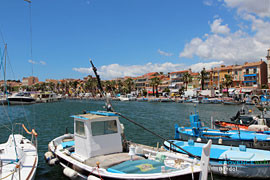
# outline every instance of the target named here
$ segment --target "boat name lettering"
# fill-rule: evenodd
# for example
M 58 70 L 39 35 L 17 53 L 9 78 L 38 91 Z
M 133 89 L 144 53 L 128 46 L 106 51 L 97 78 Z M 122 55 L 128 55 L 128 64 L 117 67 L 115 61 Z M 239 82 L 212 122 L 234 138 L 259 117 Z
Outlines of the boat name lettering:
M 235 165 L 253 165 L 257 164 L 255 165 L 262 164 L 270 164 L 270 162 L 268 161 L 219 161 L 219 164 Z

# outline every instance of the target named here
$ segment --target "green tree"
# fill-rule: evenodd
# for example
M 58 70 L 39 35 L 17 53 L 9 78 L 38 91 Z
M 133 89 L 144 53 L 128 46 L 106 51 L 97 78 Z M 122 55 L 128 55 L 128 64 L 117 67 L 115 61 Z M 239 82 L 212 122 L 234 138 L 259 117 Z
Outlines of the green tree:
M 207 78 L 208 78 L 207 73 L 205 69 L 206 68 L 203 68 L 200 73 L 199 79 L 201 82 L 201 90 L 204 90 L 204 83 Z
M 185 85 L 185 89 L 187 90 L 187 86 L 189 82 L 192 82 L 192 77 L 189 72 L 185 72 L 183 76 L 183 81 Z
M 128 88 L 128 93 L 132 93 L 131 92 L 133 89 L 135 84 L 133 80 L 134 79 L 129 78 L 124 81 L 124 85 L 126 88 L 127 90 Z
M 227 91 L 227 97 L 229 95 L 228 90 L 230 86 L 231 88 L 232 82 L 233 84 L 232 76 L 228 74 L 225 74 L 225 79 L 223 83 L 224 87 L 226 87 Z

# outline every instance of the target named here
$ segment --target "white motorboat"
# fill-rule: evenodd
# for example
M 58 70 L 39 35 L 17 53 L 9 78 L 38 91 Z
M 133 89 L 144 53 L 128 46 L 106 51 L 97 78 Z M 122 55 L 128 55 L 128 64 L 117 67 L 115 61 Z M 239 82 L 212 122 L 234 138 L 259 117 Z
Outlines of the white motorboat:
M 35 175 L 38 163 L 38 155 L 36 146 L 37 140 L 36 142 L 37 135 L 36 133 L 33 129 L 30 133 L 32 134 L 32 138 L 33 142 L 30 141 L 20 134 L 11 134 L 9 137 L 8 141 L 6 143 L 0 144 L 0 179 L 11 180 L 15 179 L 28 180 L 33 180 L 35 177 Z
M 61 100 L 62 99 L 61 95 L 57 95 L 56 93 L 52 92 L 44 92 L 46 93 L 41 93 L 37 95 L 36 101 L 39 102 L 47 103 L 48 102 L 56 102 Z
M 22 105 L 32 104 L 36 102 L 35 98 L 33 98 L 29 92 L 19 92 L 14 94 L 13 94 L 7 98 L 9 104 L 14 105 L 19 105 L 24 104 Z
M 137 98 L 131 94 L 126 94 L 128 95 L 122 95 L 119 97 L 120 101 L 136 101 Z
M 204 148 L 202 152 L 202 163 L 183 154 L 171 152 L 163 150 L 157 150 L 151 147 L 124 141 L 123 128 L 116 113 L 108 112 L 98 112 L 88 112 L 84 114 L 74 115 L 74 134 L 65 134 L 52 140 L 48 146 L 49 151 L 45 153 L 45 158 L 49 165 L 53 165 L 59 163 L 64 168 L 63 173 L 71 179 L 85 179 L 89 180 L 126 179 L 140 180 L 153 179 L 157 180 L 166 179 L 207 179 L 207 175 L 211 141 Z

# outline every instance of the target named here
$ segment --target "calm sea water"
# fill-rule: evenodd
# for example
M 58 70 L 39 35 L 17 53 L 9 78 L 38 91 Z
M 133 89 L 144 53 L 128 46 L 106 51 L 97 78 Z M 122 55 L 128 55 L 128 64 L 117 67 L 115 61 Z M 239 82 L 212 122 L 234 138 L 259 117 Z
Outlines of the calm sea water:
M 43 156 L 47 150 L 49 141 L 65 133 L 67 131 L 73 133 L 73 118 L 69 118 L 72 115 L 81 113 L 85 110 L 103 110 L 104 102 L 100 101 L 76 100 L 64 100 L 60 102 L 37 104 L 25 106 L 10 106 L 0 107 L 0 143 L 6 142 L 10 133 L 11 123 L 23 123 L 29 128 L 27 129 L 35 128 L 38 133 L 39 162 L 36 176 L 36 180 L 63 179 L 68 179 L 63 175 L 62 170 L 59 166 L 49 167 L 45 162 Z M 174 125 L 177 124 L 181 126 L 189 126 L 189 114 L 194 112 L 194 104 L 166 103 L 131 102 L 119 102 L 115 101 L 112 102 L 114 109 L 118 112 L 152 130 L 165 138 L 170 139 L 174 138 Z M 229 120 L 242 106 L 227 105 L 198 104 L 196 109 L 199 113 L 201 119 L 205 125 L 210 127 L 211 120 L 210 119 L 211 115 L 214 119 L 223 120 Z M 162 140 L 121 118 L 121 122 L 124 124 L 125 130 L 125 134 L 128 140 L 138 143 L 154 146 L 156 146 L 157 142 L 162 143 Z M 214 176 L 214 179 L 233 179 L 216 176 Z

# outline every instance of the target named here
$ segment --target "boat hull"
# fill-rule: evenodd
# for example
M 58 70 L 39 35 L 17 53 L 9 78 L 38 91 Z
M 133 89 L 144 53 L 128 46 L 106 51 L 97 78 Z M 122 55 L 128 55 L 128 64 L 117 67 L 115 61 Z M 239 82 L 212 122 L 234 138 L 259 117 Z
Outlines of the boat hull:
M 92 175 L 98 178 L 100 178 L 100 177 L 105 180 L 114 180 L 118 179 L 125 180 L 147 180 L 145 179 L 154 180 L 175 180 L 184 179 L 182 180 L 189 179 L 187 180 L 194 179 L 199 179 L 200 173 L 199 166 L 195 166 L 192 174 L 187 170 L 186 170 L 180 174 L 176 171 L 177 172 L 164 173 L 166 174 L 161 173 L 145 175 L 131 174 L 108 173 L 105 169 L 93 170 L 93 168 L 96 169 L 96 167 L 90 167 L 79 161 L 78 161 L 71 157 L 58 150 L 54 150 L 56 146 L 65 139 L 69 139 L 74 137 L 70 134 L 66 134 L 57 138 L 50 142 L 48 146 L 48 150 L 53 153 L 55 158 L 59 160 L 60 164 L 63 168 L 67 168 L 67 167 L 77 172 L 78 176 L 75 178 L 83 179 L 87 179 L 89 175 Z
M 216 161 L 210 160 L 211 171 L 215 174 L 226 176 L 241 178 L 260 178 L 269 179 L 270 177 L 270 172 L 269 170 L 270 166 L 269 161 L 263 162 L 258 162 L 257 161 L 258 165 L 254 164 L 246 165 L 241 165 L 238 160 L 238 162 L 234 161 L 227 161 L 227 166 L 226 164 L 222 164 L 220 161 Z
M 222 138 L 222 143 L 219 142 L 219 137 L 213 138 L 200 137 L 200 142 L 205 143 L 207 143 L 209 139 L 211 139 L 213 144 L 219 144 L 231 146 L 235 146 L 244 145 L 248 148 L 253 148 L 257 149 L 270 150 L 270 142 L 265 142 L 259 141 L 255 143 L 254 141 L 235 140 L 223 139 Z M 189 135 L 188 134 L 180 133 L 179 132 L 180 138 L 180 140 L 188 141 L 188 140 L 192 139 L 196 142 L 198 139 L 198 137 Z
M 238 147 L 234 147 L 218 145 L 213 145 L 210 154 L 210 164 L 211 172 L 218 175 L 234 177 L 241 178 L 257 178 L 270 179 L 270 172 L 269 170 L 270 166 L 269 153 L 268 151 L 251 149 L 243 151 L 239 150 L 237 151 Z M 202 143 L 198 143 L 188 144 L 193 141 L 185 142 L 181 142 L 171 140 L 172 142 L 186 150 L 187 150 L 200 158 L 200 155 L 197 150 L 201 147 L 197 144 L 204 144 Z M 174 146 L 168 147 L 168 143 L 166 141 L 164 144 L 165 149 L 169 150 L 169 149 L 175 152 L 183 152 Z M 248 158 L 258 157 L 259 153 L 259 159 L 250 159 Z M 237 154 L 240 156 L 237 159 L 235 156 Z M 230 154 L 231 151 L 235 155 Z M 239 155 L 239 151 L 242 155 Z M 254 156 L 254 152 L 258 152 L 255 154 Z M 228 155 L 222 155 L 226 153 Z M 224 156 L 227 157 L 225 160 Z M 216 155 L 219 154 L 221 155 Z
M 33 104 L 35 103 L 35 99 L 31 98 L 8 98 L 8 103 L 12 105 L 22 105 Z

